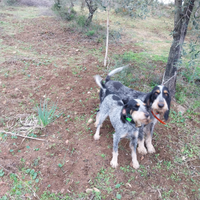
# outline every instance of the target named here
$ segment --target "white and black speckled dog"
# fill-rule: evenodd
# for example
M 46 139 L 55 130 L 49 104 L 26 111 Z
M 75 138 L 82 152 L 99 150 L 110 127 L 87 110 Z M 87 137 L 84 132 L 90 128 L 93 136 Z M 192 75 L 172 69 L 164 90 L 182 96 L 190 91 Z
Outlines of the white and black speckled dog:
M 141 127 L 139 131 L 138 144 L 138 152 L 142 154 L 146 154 L 148 149 L 149 154 L 150 153 L 155 153 L 155 149 L 152 144 L 152 138 L 154 127 L 157 122 L 157 119 L 152 115 L 151 111 L 155 114 L 156 114 L 159 119 L 161 117 L 159 116 L 164 116 L 165 120 L 167 120 L 169 116 L 171 99 L 170 94 L 168 88 L 162 85 L 157 85 L 159 86 L 154 87 L 152 91 L 148 93 L 144 93 L 139 91 L 136 91 L 123 85 L 123 84 L 118 81 L 114 81 L 110 79 L 111 76 L 123 70 L 126 67 L 119 67 L 121 68 L 117 68 L 109 73 L 106 78 L 105 83 L 105 87 L 111 92 L 118 95 L 121 99 L 125 99 L 128 98 L 129 100 L 134 99 L 139 99 L 143 101 L 146 103 L 148 111 L 149 111 L 152 122 L 145 126 L 146 127 Z M 101 89 L 100 94 L 100 100 L 102 103 L 102 100 L 106 95 L 105 91 Z M 144 145 L 145 141 L 147 149 L 147 151 Z M 97 120 L 96 120 L 98 123 L 98 113 L 97 116 Z M 146 137 L 144 141 L 144 133 Z
M 128 101 L 119 99 L 121 98 L 115 94 L 111 94 L 104 85 L 101 81 L 101 77 L 97 75 L 95 78 L 96 83 L 98 84 L 106 95 L 102 99 L 102 101 L 100 106 L 100 110 L 98 115 L 97 129 L 93 139 L 98 140 L 100 137 L 100 128 L 105 119 L 109 116 L 111 122 L 115 130 L 113 137 L 113 155 L 112 159 L 110 163 L 112 167 L 116 168 L 118 165 L 118 144 L 121 138 L 126 138 L 130 139 L 130 147 L 132 151 L 132 164 L 135 169 L 139 168 L 139 164 L 137 160 L 136 150 L 139 131 L 139 127 L 143 124 L 148 124 L 150 121 L 150 115 L 147 110 L 146 106 L 141 100 L 137 99 L 133 99 Z

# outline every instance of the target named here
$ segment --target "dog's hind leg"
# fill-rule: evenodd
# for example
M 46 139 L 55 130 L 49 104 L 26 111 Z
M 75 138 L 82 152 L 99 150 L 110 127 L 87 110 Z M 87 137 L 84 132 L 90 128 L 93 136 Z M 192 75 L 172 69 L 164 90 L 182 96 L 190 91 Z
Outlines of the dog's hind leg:
M 132 153 L 131 151 L 132 158 L 132 162 L 133 168 L 138 169 L 139 167 L 139 163 L 137 159 L 136 149 L 137 145 L 137 133 L 133 136 L 132 137 L 130 142 L 130 146 Z
M 109 113 L 107 112 L 102 114 L 102 112 L 100 111 L 97 113 L 98 117 L 98 121 L 97 128 L 96 132 L 94 136 L 94 140 L 99 140 L 100 138 L 100 128 L 102 125 L 102 124 L 106 118 L 107 118 Z
M 110 163 L 110 164 L 113 168 L 117 168 L 118 164 L 118 144 L 120 140 L 119 134 L 115 133 L 113 136 L 113 151 L 112 155 L 113 153 L 112 159 Z

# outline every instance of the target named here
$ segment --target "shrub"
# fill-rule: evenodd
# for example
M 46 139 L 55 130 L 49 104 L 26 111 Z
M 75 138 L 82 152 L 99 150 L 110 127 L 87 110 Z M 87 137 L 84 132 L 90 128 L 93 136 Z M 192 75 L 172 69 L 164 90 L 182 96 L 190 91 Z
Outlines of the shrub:
M 13 6 L 11 5 L 15 5 L 19 2 L 16 0 L 4 0 L 4 2 L 6 5 Z
M 84 27 L 86 22 L 86 16 L 82 15 L 81 15 L 77 17 L 76 21 L 79 26 Z
M 56 14 L 57 15 L 59 16 L 64 20 L 70 21 L 74 19 L 76 15 L 76 11 L 72 8 L 65 7 L 60 5 L 61 4 L 55 3 L 52 8 L 52 9 Z
M 95 30 L 91 30 L 87 32 L 86 35 L 89 36 L 93 36 L 95 34 Z

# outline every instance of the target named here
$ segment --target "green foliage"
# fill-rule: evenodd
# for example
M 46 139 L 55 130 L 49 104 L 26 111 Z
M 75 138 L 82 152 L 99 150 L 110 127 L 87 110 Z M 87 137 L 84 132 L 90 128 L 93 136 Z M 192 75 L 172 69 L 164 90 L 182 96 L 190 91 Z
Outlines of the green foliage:
M 142 0 L 137 0 L 133 1 L 121 0 L 123 1 L 118 2 L 118 6 L 115 10 L 116 13 L 119 13 L 123 15 L 127 15 L 131 17 L 138 18 L 140 18 L 145 19 L 151 11 L 153 7 L 156 8 L 157 1 L 156 3 L 153 2 L 149 3 L 148 1 Z
M 52 6 L 52 10 L 56 13 L 55 14 L 59 16 L 64 20 L 70 21 L 74 19 L 76 16 L 76 11 L 72 8 L 68 8 L 58 3 L 56 3 Z
M 95 34 L 95 30 L 91 30 L 87 32 L 86 35 L 89 36 L 93 36 Z
M 86 16 L 85 15 L 81 15 L 77 17 L 76 20 L 77 24 L 81 27 L 84 27 L 86 23 Z
M 138 64 L 146 62 L 150 60 L 157 62 L 160 61 L 164 63 L 167 63 L 167 58 L 166 56 L 158 55 L 150 55 L 149 53 L 145 52 L 133 53 L 135 52 L 130 51 L 129 52 L 125 52 L 122 57 L 123 62 L 133 62 L 133 61 L 138 63 Z
M 4 172 L 2 168 L 0 171 L 0 177 L 3 177 L 5 173 Z
M 43 104 L 43 108 L 40 102 L 40 106 L 38 108 L 37 106 L 38 113 L 38 117 L 42 126 L 44 127 L 48 125 L 49 123 L 53 122 L 56 118 L 60 116 L 61 115 L 57 115 L 56 117 L 55 112 L 55 110 L 58 108 L 56 107 L 58 106 L 54 105 L 50 108 L 48 108 L 47 101 L 45 100 Z
M 17 0 L 4 0 L 4 3 L 10 6 L 15 5 L 17 4 Z
M 178 103 L 182 104 L 185 103 L 186 97 L 187 88 L 184 86 L 178 83 L 176 85 L 176 90 L 175 97 Z

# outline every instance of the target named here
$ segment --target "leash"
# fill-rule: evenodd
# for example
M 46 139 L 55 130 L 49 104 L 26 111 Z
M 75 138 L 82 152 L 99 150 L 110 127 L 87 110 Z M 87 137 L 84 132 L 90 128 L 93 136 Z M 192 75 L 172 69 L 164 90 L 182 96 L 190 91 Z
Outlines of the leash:
M 164 122 L 156 116 L 153 112 L 152 110 L 151 112 L 156 119 L 161 123 L 165 125 L 167 124 Z

